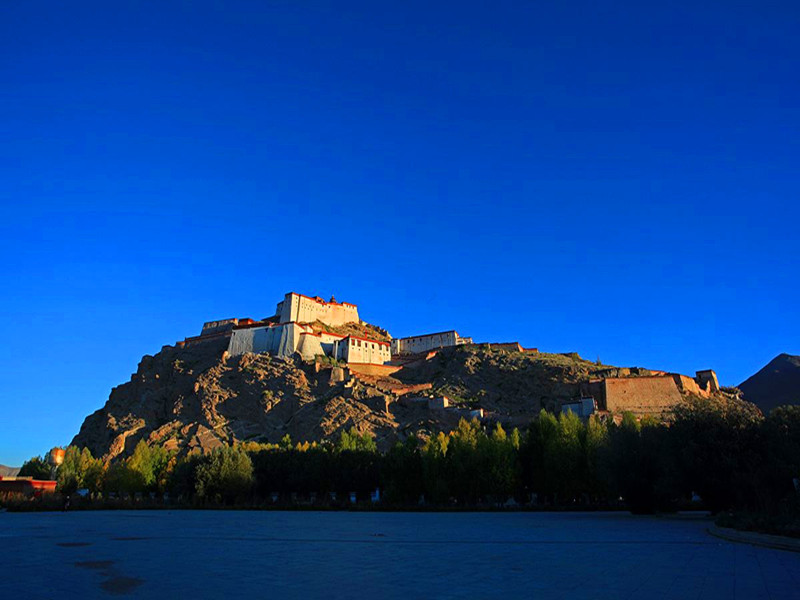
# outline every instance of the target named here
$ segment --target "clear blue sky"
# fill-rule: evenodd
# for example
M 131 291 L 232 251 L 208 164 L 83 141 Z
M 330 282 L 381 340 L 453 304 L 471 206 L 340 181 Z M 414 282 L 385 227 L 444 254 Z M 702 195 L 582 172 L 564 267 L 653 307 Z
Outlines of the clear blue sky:
M 715 367 L 723 384 L 737 384 L 780 352 L 800 353 L 798 241 L 800 217 L 800 8 L 797 3 L 495 2 L 3 2 L 0 6 L 0 263 L 4 343 L 0 348 L 0 463 L 13 465 L 72 439 L 85 416 L 103 405 L 112 386 L 128 381 L 141 356 L 198 331 L 204 320 L 234 316 L 266 317 L 289 289 L 358 303 L 363 318 L 399 336 L 451 328 L 482 341 L 514 340 L 548 351 L 576 351 L 591 359 L 684 372 Z

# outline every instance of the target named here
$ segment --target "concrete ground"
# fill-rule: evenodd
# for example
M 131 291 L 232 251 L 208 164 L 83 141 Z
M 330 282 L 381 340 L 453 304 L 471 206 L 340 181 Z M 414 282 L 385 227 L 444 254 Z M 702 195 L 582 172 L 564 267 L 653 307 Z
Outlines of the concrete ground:
M 111 511 L 54 513 L 0 513 L 0 598 L 90 598 L 115 596 L 133 598 L 439 598 L 682 599 L 800 599 L 800 554 L 725 541 L 706 534 L 707 519 L 640 517 L 622 513 L 408 513 L 180 511 Z

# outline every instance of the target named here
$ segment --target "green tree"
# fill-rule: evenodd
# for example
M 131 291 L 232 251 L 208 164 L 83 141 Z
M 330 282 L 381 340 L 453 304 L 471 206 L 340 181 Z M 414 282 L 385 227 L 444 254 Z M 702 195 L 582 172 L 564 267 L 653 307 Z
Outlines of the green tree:
M 793 479 L 800 479 L 800 405 L 775 407 L 769 414 L 762 425 L 763 447 L 763 457 L 761 475 L 764 484 L 763 489 L 766 495 L 761 503 L 766 509 L 774 512 L 776 503 L 793 492 L 794 486 Z
M 140 440 L 137 444 L 132 455 L 126 461 L 126 466 L 129 471 L 128 478 L 131 484 L 136 488 L 134 491 L 146 492 L 163 491 L 166 484 L 166 478 L 170 455 L 164 448 L 156 446 L 149 446 L 144 440 Z
M 425 443 L 421 452 L 422 460 L 423 486 L 425 498 L 429 501 L 438 504 L 446 503 L 450 495 L 445 474 L 446 469 L 445 460 L 448 451 L 450 440 L 450 435 L 439 431 L 435 436 L 431 436 Z
M 195 489 L 198 497 L 229 503 L 241 498 L 248 494 L 253 484 L 253 466 L 250 457 L 244 450 L 237 447 L 222 446 L 203 457 L 196 468 L 195 477 Z
M 579 417 L 571 411 L 558 415 L 558 433 L 555 439 L 555 445 L 551 447 L 548 459 L 553 470 L 552 477 L 561 502 L 571 503 L 586 490 L 586 464 L 584 447 L 586 430 Z
M 373 453 L 377 453 L 377 447 L 373 436 L 368 431 L 360 435 L 354 426 L 348 431 L 342 431 L 339 439 L 336 445 L 336 450 L 340 452 L 348 450 L 351 451 L 359 451 Z
M 487 462 L 486 458 L 488 451 L 487 436 L 480 426 L 480 422 L 476 419 L 469 421 L 461 418 L 455 431 L 451 432 L 444 461 L 445 466 L 444 473 L 449 494 L 460 503 L 474 504 L 487 493 L 487 475 L 485 468 Z
M 165 490 L 177 498 L 188 499 L 194 495 L 196 490 L 196 471 L 203 458 L 200 454 L 195 453 L 179 458 L 171 458 L 172 466 L 166 470 Z
M 607 477 L 605 483 L 611 495 L 615 497 L 621 496 L 631 511 L 640 514 L 652 513 L 657 510 L 668 510 L 672 508 L 678 492 L 670 474 L 672 447 L 668 429 L 659 421 L 651 419 L 645 419 L 640 423 L 631 412 L 625 412 L 620 425 L 609 424 L 608 435 L 608 442 L 601 450 L 598 458 L 601 463 L 599 471 Z
M 423 461 L 418 438 L 410 436 L 403 443 L 399 442 L 392 447 L 386 455 L 383 462 L 382 478 L 385 495 L 388 501 L 411 505 L 415 504 L 424 492 L 423 469 Z
M 31 477 L 38 480 L 51 480 L 51 467 L 43 457 L 36 456 L 23 463 L 18 475 L 21 477 Z
M 541 497 L 552 497 L 557 493 L 560 475 L 557 471 L 555 464 L 551 459 L 557 451 L 559 432 L 559 426 L 557 418 L 552 414 L 542 409 L 536 419 L 532 422 L 520 451 L 520 456 L 524 489 L 530 493 L 534 493 Z
M 608 426 L 593 415 L 588 421 L 586 427 L 585 445 L 586 465 L 586 490 L 595 501 L 599 501 L 602 497 L 607 497 L 608 489 L 606 484 L 607 474 L 603 472 L 602 457 L 608 445 Z
M 479 438 L 477 447 L 484 476 L 483 488 L 480 495 L 491 497 L 496 502 L 502 502 L 511 496 L 517 494 L 519 483 L 519 474 L 518 453 L 519 435 L 516 429 L 512 431 L 512 435 L 508 436 L 500 423 L 497 423 L 490 436 Z
M 140 475 L 130 470 L 125 460 L 118 460 L 107 467 L 102 483 L 103 491 L 107 493 L 132 494 L 142 490 L 144 485 Z
M 670 429 L 670 436 L 674 443 L 676 463 L 683 487 L 698 492 L 712 513 L 733 506 L 750 506 L 757 505 L 761 496 L 760 472 L 763 468 L 760 438 L 760 428 L 764 418 L 757 407 L 747 402 L 734 399 L 706 399 L 698 398 L 685 401 L 674 410 L 674 421 Z
M 95 494 L 102 492 L 102 488 L 105 470 L 105 466 L 102 460 L 94 458 L 88 448 L 83 448 L 78 459 L 78 471 L 80 475 L 80 487 L 89 491 L 90 493 Z

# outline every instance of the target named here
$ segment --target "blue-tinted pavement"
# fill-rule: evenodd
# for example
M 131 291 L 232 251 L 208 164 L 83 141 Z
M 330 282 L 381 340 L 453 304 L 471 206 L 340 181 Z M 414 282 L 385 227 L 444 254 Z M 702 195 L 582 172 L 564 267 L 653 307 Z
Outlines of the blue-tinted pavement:
M 108 511 L 110 512 L 0 513 L 0 598 L 84 598 L 107 597 L 140 598 L 427 598 L 692 599 L 800 599 L 800 554 L 728 542 L 706 534 L 707 519 L 640 517 L 619 513 L 402 513 L 179 511 Z

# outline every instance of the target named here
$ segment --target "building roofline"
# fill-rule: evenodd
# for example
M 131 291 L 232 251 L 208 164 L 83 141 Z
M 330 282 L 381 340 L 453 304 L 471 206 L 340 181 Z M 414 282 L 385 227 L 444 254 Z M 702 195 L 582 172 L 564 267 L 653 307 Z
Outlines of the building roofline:
M 302 331 L 299 335 L 311 335 L 316 337 L 320 337 L 323 335 L 327 335 L 340 338 L 345 338 L 349 336 L 347 336 L 326 331 L 322 331 L 318 333 L 313 331 Z
M 370 338 L 363 337 L 354 335 L 347 335 L 346 338 L 351 338 L 374 343 L 390 346 L 389 342 L 382 341 Z
M 405 340 L 415 338 L 432 337 L 430 336 L 440 335 L 448 333 L 454 333 L 460 337 L 461 337 L 456 330 L 446 330 L 446 331 L 424 334 L 409 336 L 404 337 L 400 338 L 394 338 L 400 340 Z
M 320 297 L 311 297 L 304 294 L 299 293 L 295 292 L 290 292 L 286 295 L 294 295 L 305 298 L 324 305 L 351 306 L 349 307 L 357 308 L 357 305 L 346 302 L 326 301 Z

